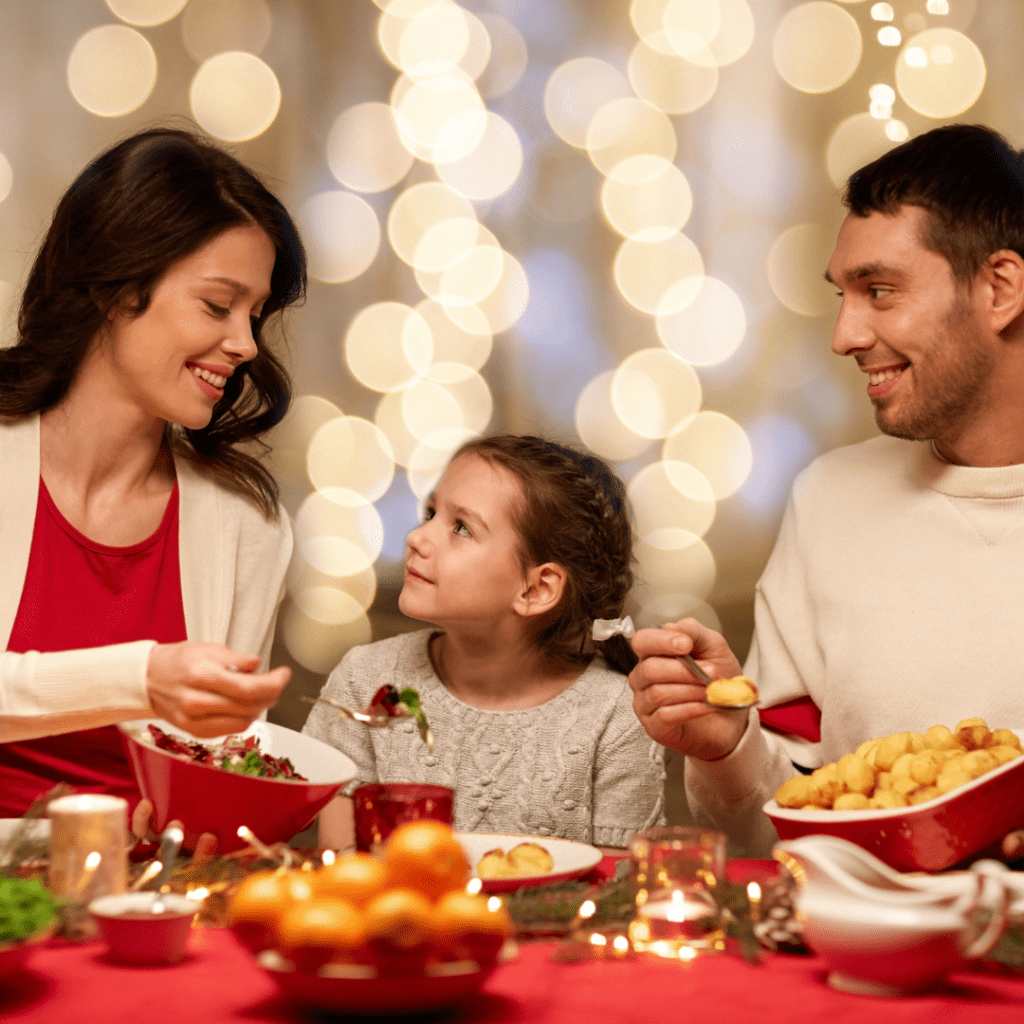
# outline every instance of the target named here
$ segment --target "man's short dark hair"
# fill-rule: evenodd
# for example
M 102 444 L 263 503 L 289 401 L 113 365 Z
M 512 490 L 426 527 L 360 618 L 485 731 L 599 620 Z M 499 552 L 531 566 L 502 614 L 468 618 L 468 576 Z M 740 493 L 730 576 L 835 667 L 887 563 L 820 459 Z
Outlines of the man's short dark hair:
M 865 217 L 874 212 L 893 215 L 904 205 L 923 207 L 929 215 L 922 244 L 946 258 L 957 280 L 970 282 L 994 251 L 1010 249 L 1024 257 L 1024 157 L 1002 135 L 986 126 L 957 124 L 940 127 L 907 141 L 851 175 L 842 200 L 854 215 Z

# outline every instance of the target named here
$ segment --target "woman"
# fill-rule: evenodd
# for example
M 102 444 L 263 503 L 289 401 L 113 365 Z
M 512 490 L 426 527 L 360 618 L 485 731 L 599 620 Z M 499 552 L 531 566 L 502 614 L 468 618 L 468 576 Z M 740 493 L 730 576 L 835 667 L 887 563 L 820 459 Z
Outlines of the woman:
M 138 800 L 115 721 L 160 716 L 201 737 L 238 731 L 276 700 L 291 671 L 258 672 L 268 657 L 292 541 L 273 480 L 254 455 L 259 436 L 282 418 L 291 395 L 287 373 L 262 340 L 266 322 L 305 293 L 305 256 L 296 228 L 280 202 L 240 162 L 194 133 L 164 128 L 141 132 L 114 146 L 88 166 L 63 196 L 27 280 L 19 315 L 17 344 L 0 352 L 0 580 L 0 816 L 17 815 L 57 781 Z

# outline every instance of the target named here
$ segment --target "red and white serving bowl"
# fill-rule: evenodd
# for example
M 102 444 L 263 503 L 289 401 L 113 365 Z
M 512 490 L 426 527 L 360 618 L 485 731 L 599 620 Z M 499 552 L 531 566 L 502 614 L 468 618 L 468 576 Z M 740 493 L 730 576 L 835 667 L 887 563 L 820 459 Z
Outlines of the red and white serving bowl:
M 775 826 L 781 841 L 817 834 L 835 836 L 855 843 L 898 871 L 940 871 L 985 852 L 990 854 L 1006 834 L 1024 826 L 1024 756 L 1001 766 L 961 787 L 926 802 L 901 808 L 856 811 L 802 810 L 780 807 L 773 798 L 764 805 L 764 810 Z
M 124 722 L 119 727 L 124 737 L 136 782 L 144 797 L 152 802 L 154 809 L 153 828 L 159 833 L 175 818 L 185 823 L 185 849 L 192 849 L 201 833 L 210 832 L 217 836 L 221 855 L 241 848 L 246 844 L 237 834 L 240 826 L 247 826 L 264 843 L 286 842 L 311 824 L 318 812 L 355 776 L 355 765 L 344 753 L 316 739 L 273 723 L 257 722 L 246 733 L 257 732 L 262 750 L 278 757 L 288 757 L 306 782 L 240 774 L 197 763 L 150 745 L 137 737 L 150 723 L 189 742 L 196 739 L 162 720 L 147 719 Z M 210 745 L 217 741 L 199 740 Z

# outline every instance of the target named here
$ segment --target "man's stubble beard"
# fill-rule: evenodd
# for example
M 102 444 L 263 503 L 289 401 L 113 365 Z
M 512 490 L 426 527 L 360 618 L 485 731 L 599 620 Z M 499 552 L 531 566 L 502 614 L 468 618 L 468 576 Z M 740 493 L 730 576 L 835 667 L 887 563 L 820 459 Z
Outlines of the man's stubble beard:
M 887 435 L 908 440 L 935 440 L 964 420 L 973 418 L 983 411 L 978 399 L 992 375 L 994 359 L 992 354 L 978 339 L 971 309 L 964 296 L 959 296 L 946 316 L 944 337 L 930 349 L 928 355 L 903 372 L 913 374 L 915 390 L 911 407 L 901 414 L 895 410 L 888 419 L 886 407 L 876 403 L 875 418 L 879 429 Z

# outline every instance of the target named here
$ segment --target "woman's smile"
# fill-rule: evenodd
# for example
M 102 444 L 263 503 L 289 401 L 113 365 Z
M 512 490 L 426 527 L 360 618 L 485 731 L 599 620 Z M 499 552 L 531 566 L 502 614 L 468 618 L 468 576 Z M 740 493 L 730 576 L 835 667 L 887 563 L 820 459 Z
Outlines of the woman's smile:
M 228 378 L 233 372 L 233 368 L 221 366 L 213 367 L 203 364 L 189 362 L 185 365 L 192 373 L 202 392 L 217 401 L 221 398 Z

